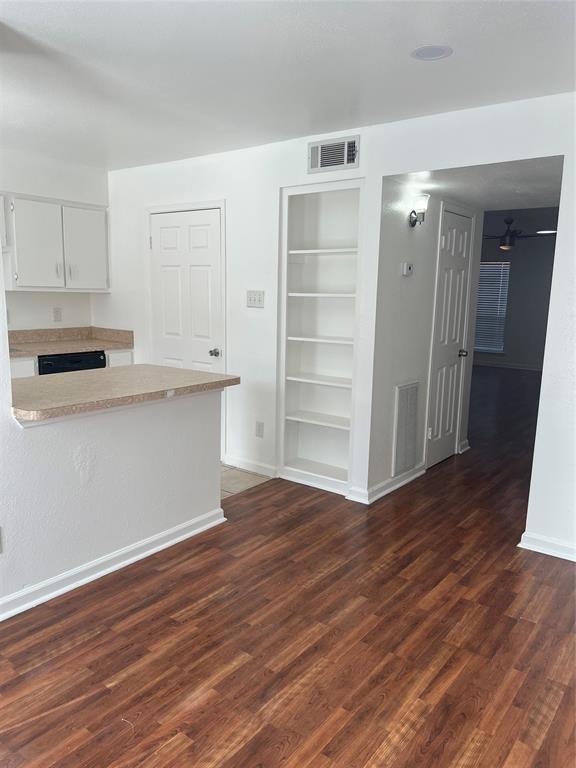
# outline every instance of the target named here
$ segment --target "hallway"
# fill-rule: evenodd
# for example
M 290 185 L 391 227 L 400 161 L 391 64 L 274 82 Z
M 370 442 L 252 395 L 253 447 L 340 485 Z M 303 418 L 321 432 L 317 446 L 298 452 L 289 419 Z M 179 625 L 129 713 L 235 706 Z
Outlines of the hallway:
M 229 522 L 0 624 L 0 764 L 13 767 L 114 768 L 278 768 L 569 768 L 574 762 L 574 564 L 516 548 L 524 527 L 539 384 L 538 374 L 480 367 L 473 379 L 470 451 L 439 464 L 424 476 L 367 508 L 331 494 L 276 479 L 225 499 L 223 505 Z

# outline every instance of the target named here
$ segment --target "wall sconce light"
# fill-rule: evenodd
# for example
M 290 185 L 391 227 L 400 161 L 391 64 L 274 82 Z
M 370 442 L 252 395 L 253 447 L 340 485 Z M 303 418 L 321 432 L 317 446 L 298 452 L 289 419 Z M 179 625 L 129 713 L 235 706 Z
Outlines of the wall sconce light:
M 414 228 L 418 222 L 418 224 L 422 224 L 424 222 L 430 196 L 429 194 L 421 194 L 416 197 L 413 202 L 414 207 L 409 216 L 409 227 Z

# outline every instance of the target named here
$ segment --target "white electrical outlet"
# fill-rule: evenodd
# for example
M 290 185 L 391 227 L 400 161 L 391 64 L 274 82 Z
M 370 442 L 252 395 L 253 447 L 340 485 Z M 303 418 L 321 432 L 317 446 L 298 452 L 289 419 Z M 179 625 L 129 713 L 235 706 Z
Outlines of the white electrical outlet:
M 264 308 L 265 291 L 260 290 L 248 290 L 246 296 L 246 306 L 249 308 Z
M 256 421 L 255 426 L 255 436 L 259 438 L 263 438 L 264 436 L 264 422 L 258 421 Z
M 53 321 L 56 322 L 62 322 L 62 308 L 60 307 L 53 307 L 52 310 Z

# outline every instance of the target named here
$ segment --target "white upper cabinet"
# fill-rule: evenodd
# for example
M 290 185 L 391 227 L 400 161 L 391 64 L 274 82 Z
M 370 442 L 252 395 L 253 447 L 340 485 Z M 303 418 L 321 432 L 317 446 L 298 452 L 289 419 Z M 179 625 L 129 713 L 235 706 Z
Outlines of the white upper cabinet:
M 66 270 L 66 286 L 71 289 L 86 290 L 102 290 L 108 287 L 107 243 L 106 228 L 106 214 L 104 210 L 85 209 L 73 207 L 62 206 L 63 222 L 64 259 Z
M 15 267 L 14 279 L 16 287 L 32 288 L 65 287 L 62 226 L 62 209 L 59 204 L 22 199 L 15 199 L 13 203 L 14 207 L 14 245 Z
M 2 250 L 7 290 L 86 291 L 108 291 L 108 279 L 107 217 L 105 209 L 64 203 L 57 201 L 31 199 L 15 197 L 10 200 L 12 216 L 6 229 L 6 240 Z

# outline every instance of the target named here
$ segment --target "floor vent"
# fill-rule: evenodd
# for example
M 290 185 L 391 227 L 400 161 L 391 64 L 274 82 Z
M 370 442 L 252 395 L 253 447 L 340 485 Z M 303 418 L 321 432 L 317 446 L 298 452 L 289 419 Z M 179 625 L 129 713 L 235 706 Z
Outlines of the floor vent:
M 312 173 L 324 171 L 359 167 L 359 136 L 351 136 L 329 142 L 313 142 L 308 145 L 308 172 Z
M 395 424 L 394 437 L 393 476 L 401 475 L 416 466 L 417 458 L 417 424 L 419 383 L 415 382 L 396 387 L 395 400 Z

